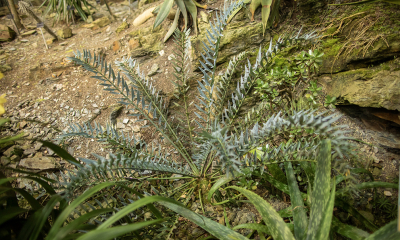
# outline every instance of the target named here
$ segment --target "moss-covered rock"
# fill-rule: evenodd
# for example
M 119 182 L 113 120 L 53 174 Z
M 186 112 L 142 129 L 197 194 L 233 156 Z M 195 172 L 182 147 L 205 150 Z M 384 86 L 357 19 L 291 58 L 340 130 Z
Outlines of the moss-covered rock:
M 260 22 L 252 24 L 248 24 L 244 21 L 238 21 L 229 25 L 225 31 L 220 43 L 219 54 L 217 61 L 217 64 L 221 64 L 228 61 L 233 56 L 244 51 L 247 51 L 252 48 L 259 47 L 264 41 L 269 41 L 271 37 L 267 31 L 263 37 L 262 30 L 262 23 Z M 199 61 L 201 58 L 200 52 L 201 54 L 203 47 L 203 42 L 207 43 L 206 32 L 204 29 L 208 28 L 208 24 L 203 23 L 199 25 L 200 34 L 196 37 L 192 38 L 192 45 L 193 63 L 197 66 L 199 65 Z
M 158 27 L 153 30 L 152 26 L 145 28 L 136 30 L 130 33 L 129 34 L 130 37 L 135 39 L 139 42 L 138 46 L 140 46 L 140 47 L 132 49 L 131 54 L 132 57 L 141 57 L 147 55 L 152 55 L 157 53 L 161 50 L 163 49 L 164 45 L 162 40 L 165 34 L 166 34 L 161 24 L 159 27 Z
M 57 35 L 61 38 L 64 39 L 72 37 L 72 32 L 71 28 L 67 27 L 64 28 L 57 31 Z
M 322 51 L 325 53 L 323 64 L 320 71 L 323 74 L 340 72 L 353 69 L 365 68 L 377 63 L 386 61 L 400 55 L 400 35 L 396 34 L 393 34 L 386 37 L 387 43 L 381 38 L 376 41 L 370 46 L 365 53 L 362 46 L 352 50 L 348 53 L 346 53 L 348 46 L 346 46 L 344 42 L 337 39 L 329 39 L 324 42 Z M 339 52 L 342 53 L 337 57 Z
M 396 110 L 400 111 L 400 70 L 392 71 L 384 70 L 389 66 L 383 66 L 373 69 L 369 69 L 365 68 L 338 73 L 331 76 L 325 76 L 321 77 L 321 82 L 325 87 L 327 94 L 338 98 L 341 103 L 358 105 L 359 106 L 364 107 L 385 108 L 389 110 Z

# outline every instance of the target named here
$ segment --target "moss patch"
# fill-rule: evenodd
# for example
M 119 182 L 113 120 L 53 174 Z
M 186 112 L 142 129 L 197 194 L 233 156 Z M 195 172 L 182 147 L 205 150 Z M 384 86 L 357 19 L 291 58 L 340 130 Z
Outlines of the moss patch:
M 338 43 L 336 43 L 332 45 L 331 46 L 324 49 L 323 52 L 325 53 L 325 57 L 332 56 L 336 56 L 339 52 L 343 45 L 344 44 Z
M 336 38 L 331 38 L 333 39 L 328 39 L 324 42 L 323 43 L 323 47 L 325 48 L 329 48 L 336 44 L 340 39 Z
M 335 31 L 336 33 L 337 27 L 332 27 L 326 30 L 327 35 L 328 34 L 333 34 Z

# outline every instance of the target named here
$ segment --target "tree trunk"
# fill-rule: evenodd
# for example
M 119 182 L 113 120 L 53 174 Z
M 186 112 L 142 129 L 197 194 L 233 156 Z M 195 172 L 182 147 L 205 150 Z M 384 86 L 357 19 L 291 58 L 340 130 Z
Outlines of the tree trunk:
M 17 28 L 22 29 L 24 29 L 24 27 L 21 23 L 18 12 L 17 11 L 13 0 L 8 0 L 8 4 L 12 15 L 13 15 L 14 21 L 17 27 Z

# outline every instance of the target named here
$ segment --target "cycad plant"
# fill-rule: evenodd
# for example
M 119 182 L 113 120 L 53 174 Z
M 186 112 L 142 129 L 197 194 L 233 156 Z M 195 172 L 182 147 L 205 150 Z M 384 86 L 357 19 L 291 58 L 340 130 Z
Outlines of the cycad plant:
M 190 42 L 189 31 L 181 32 L 177 31 L 175 37 L 177 45 L 175 64 L 175 97 L 180 100 L 174 103 L 184 110 L 177 118 L 178 123 L 171 121 L 165 99 L 158 92 L 150 81 L 141 71 L 136 61 L 132 59 L 125 59 L 116 63 L 120 70 L 117 74 L 106 60 L 87 51 L 76 53 L 76 57 L 70 59 L 94 74 L 93 78 L 98 79 L 108 92 L 119 95 L 118 101 L 136 113 L 132 115 L 140 121 L 148 121 L 142 128 L 150 126 L 153 133 L 158 132 L 165 142 L 174 148 L 181 158 L 174 162 L 168 154 L 163 152 L 161 147 L 149 145 L 123 133 L 119 133 L 112 126 L 102 127 L 96 124 L 71 125 L 68 131 L 62 137 L 79 136 L 96 139 L 110 143 L 121 151 L 109 154 L 109 159 L 95 154 L 97 160 L 81 159 L 86 165 L 67 175 L 62 177 L 69 180 L 62 184 L 68 195 L 73 195 L 75 190 L 109 180 L 128 183 L 144 170 L 176 174 L 173 178 L 192 179 L 187 186 L 197 193 L 206 193 L 210 189 L 211 180 L 223 177 L 229 179 L 239 175 L 244 168 L 257 169 L 263 172 L 266 165 L 271 165 L 294 160 L 307 163 L 313 160 L 321 140 L 330 137 L 334 151 L 340 156 L 348 149 L 343 132 L 331 124 L 337 119 L 332 116 L 324 116 L 311 111 L 294 111 L 290 113 L 277 113 L 261 124 L 254 122 L 246 128 L 239 129 L 237 123 L 244 114 L 243 110 L 248 96 L 251 96 L 259 78 L 268 73 L 273 63 L 274 56 L 283 48 L 293 44 L 309 41 L 315 38 L 314 34 L 295 35 L 285 39 L 280 38 L 274 45 L 272 40 L 266 52 L 260 48 L 254 65 L 248 61 L 244 65 L 244 74 L 238 79 L 233 79 L 238 66 L 246 58 L 247 53 L 240 54 L 232 60 L 224 74 L 220 77 L 216 72 L 219 46 L 228 17 L 241 6 L 243 2 L 236 2 L 223 8 L 221 14 L 217 14 L 207 34 L 208 42 L 204 44 L 200 69 L 203 75 L 197 87 L 199 93 L 195 100 L 189 99 L 188 91 L 195 86 L 188 85 L 189 70 L 187 66 L 190 54 Z M 254 150 L 269 143 L 270 148 L 261 157 L 257 157 Z M 294 140 L 285 137 L 294 129 L 298 130 L 300 136 Z M 307 61 L 300 65 L 299 71 L 305 71 Z M 279 135 L 283 136 L 281 143 L 273 140 Z M 192 104 L 196 109 L 192 115 Z
M 218 189 L 248 170 L 264 177 L 279 189 L 291 195 L 293 203 L 295 237 L 313 239 L 316 234 L 326 236 L 335 187 L 330 192 L 330 159 L 338 160 L 349 148 L 341 127 L 332 126 L 337 118 L 313 111 L 289 111 L 272 114 L 264 123 L 250 122 L 239 126 L 240 118 L 247 114 L 246 107 L 248 97 L 252 95 L 258 80 L 270 72 L 277 54 L 280 50 L 291 45 L 313 40 L 317 37 L 311 34 L 297 35 L 279 39 L 274 45 L 272 40 L 267 50 L 260 49 L 253 65 L 248 59 L 244 66 L 244 72 L 239 79 L 235 78 L 238 67 L 249 53 L 243 53 L 232 59 L 223 75 L 217 74 L 217 62 L 220 41 L 229 16 L 243 4 L 235 2 L 216 15 L 207 34 L 207 41 L 204 45 L 200 70 L 204 75 L 197 83 L 198 96 L 194 99 L 192 89 L 196 87 L 188 81 L 190 74 L 188 63 L 190 56 L 190 42 L 189 31 L 175 33 L 175 39 L 177 44 L 175 64 L 175 103 L 183 111 L 172 121 L 168 110 L 167 101 L 155 88 L 150 79 L 145 77 L 134 59 L 125 59 L 116 63 L 120 70 L 116 73 L 103 57 L 94 55 L 87 51 L 77 52 L 72 60 L 94 74 L 106 91 L 119 96 L 117 101 L 136 113 L 132 115 L 142 122 L 146 121 L 149 132 L 174 148 L 180 157 L 175 161 L 159 146 L 154 146 L 118 131 L 110 125 L 103 127 L 97 124 L 71 124 L 69 129 L 62 137 L 85 137 L 108 143 L 112 151 L 107 158 L 95 154 L 96 160 L 80 158 L 80 162 L 56 145 L 49 143 L 43 143 L 78 168 L 66 173 L 60 172 L 59 181 L 48 179 L 37 192 L 44 194 L 42 190 L 52 191 L 51 196 L 61 196 L 58 213 L 54 208 L 60 198 L 50 198 L 48 207 L 37 205 L 33 200 L 30 204 L 41 212 L 31 211 L 32 220 L 31 232 L 45 231 L 48 239 L 65 239 L 77 237 L 81 239 L 110 239 L 132 231 L 137 238 L 145 238 L 135 230 L 149 223 L 134 223 L 138 217 L 150 218 L 141 208 L 138 215 L 132 211 L 146 204 L 156 219 L 149 224 L 161 223 L 162 215 L 151 203 L 156 201 L 189 219 L 220 239 L 247 239 L 238 233 L 187 209 L 181 204 L 168 198 L 158 196 L 144 197 L 143 192 L 166 193 L 168 197 L 185 196 L 186 203 L 194 196 L 200 196 L 200 202 L 217 200 Z M 238 187 L 229 187 L 226 192 L 236 190 L 247 197 L 259 210 L 272 236 L 277 239 L 289 239 L 293 237 L 283 222 L 262 199 L 256 197 L 254 193 Z M 310 187 L 314 186 L 311 196 L 311 217 L 307 233 L 296 229 L 305 229 L 307 222 L 301 203 L 304 199 L 294 185 L 291 163 L 297 163 L 306 172 Z M 175 189 L 166 189 L 163 185 L 152 186 L 151 191 L 144 187 L 144 180 L 166 180 L 183 179 L 185 183 Z M 284 164 L 289 188 L 269 174 L 280 162 Z M 8 223 L 25 210 L 16 209 L 4 211 L 15 215 L 3 219 Z M 299 62 L 299 72 L 308 70 L 308 61 Z M 152 171 L 152 176 L 143 176 L 144 171 Z M 30 201 L 30 197 L 21 191 L 20 194 Z M 325 217 L 321 217 L 324 210 L 330 213 Z M 125 191 L 136 195 L 122 195 Z M 323 157 L 316 161 L 319 152 Z M 258 150 L 262 145 L 263 153 Z M 55 213 L 48 219 L 50 212 Z M 165 174 L 161 179 L 158 174 Z M 202 198 L 206 193 L 208 198 Z M 265 173 L 267 166 L 269 173 Z M 63 203 L 64 199 L 69 205 Z

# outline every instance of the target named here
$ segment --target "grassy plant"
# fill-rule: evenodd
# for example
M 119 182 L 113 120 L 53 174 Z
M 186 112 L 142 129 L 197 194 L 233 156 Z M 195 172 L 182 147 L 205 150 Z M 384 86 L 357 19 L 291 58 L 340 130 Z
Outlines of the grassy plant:
M 56 14 L 55 19 L 56 21 L 60 21 L 60 20 L 68 22 L 74 19 L 74 10 L 71 10 L 70 7 L 74 7 L 80 17 L 85 21 L 87 20 L 87 14 L 90 13 L 89 8 L 87 8 L 91 5 L 85 0 L 45 0 L 41 6 L 41 7 L 45 6 L 46 3 L 47 5 L 45 11 L 42 13 L 45 15 L 49 14 L 51 12 L 55 12 Z M 86 12 L 85 13 L 84 8 L 86 8 Z

